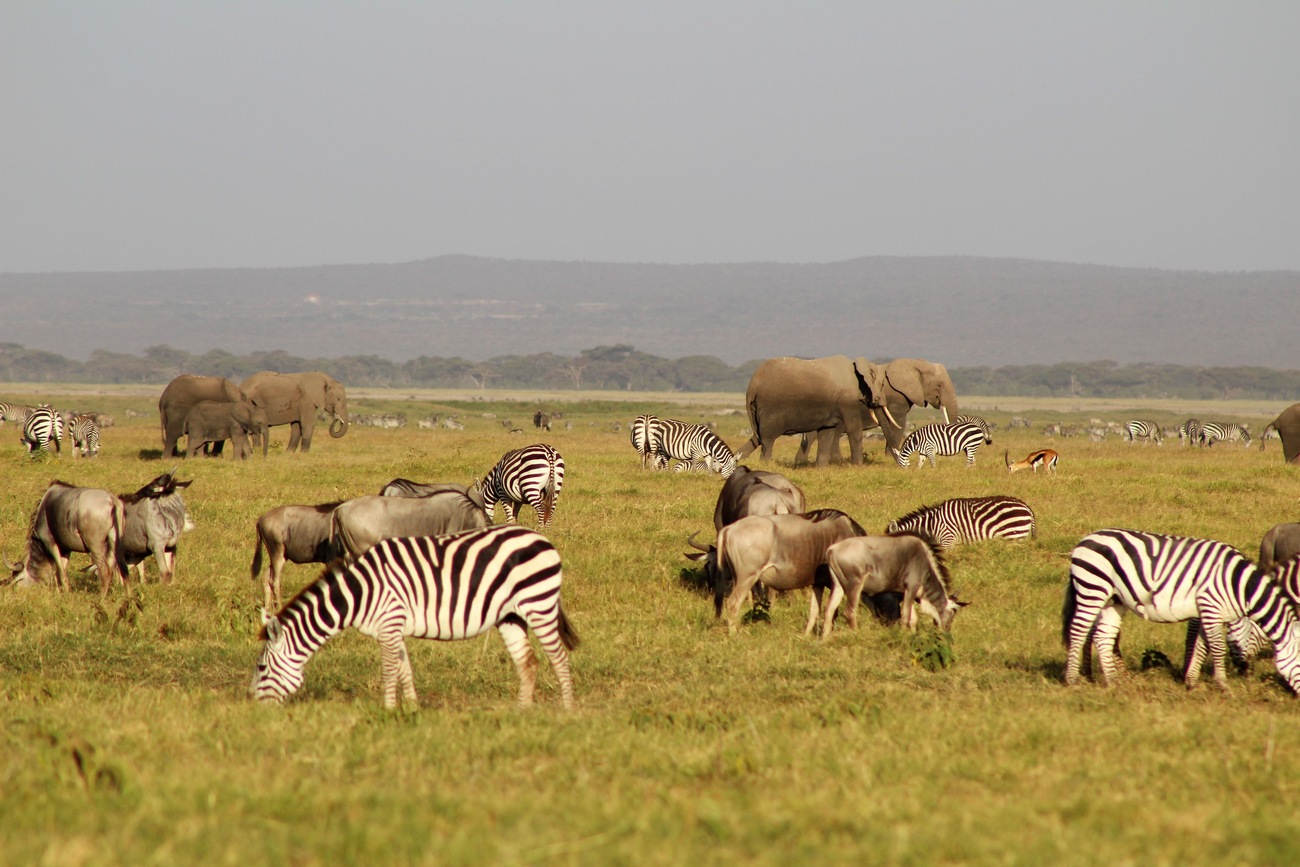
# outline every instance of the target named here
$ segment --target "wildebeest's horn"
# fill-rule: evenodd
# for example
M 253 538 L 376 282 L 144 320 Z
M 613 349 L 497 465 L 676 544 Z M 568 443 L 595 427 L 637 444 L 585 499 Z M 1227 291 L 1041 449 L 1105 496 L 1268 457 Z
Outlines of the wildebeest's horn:
M 708 553 L 709 549 L 708 547 L 700 544 L 695 541 L 695 537 L 699 534 L 700 531 L 696 531 L 688 537 L 688 544 L 695 549 Z

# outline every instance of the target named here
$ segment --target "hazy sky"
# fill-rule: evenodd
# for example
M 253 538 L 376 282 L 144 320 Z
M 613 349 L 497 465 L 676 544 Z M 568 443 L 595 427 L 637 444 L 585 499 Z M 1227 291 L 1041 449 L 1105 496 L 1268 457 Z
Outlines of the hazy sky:
M 115 270 L 401 262 L 449 253 L 515 258 L 634 262 L 833 261 L 868 255 L 972 254 L 1135 266 L 1220 270 L 1300 269 L 1300 2 L 1209 2 L 682 2 L 306 2 L 33 2 L 5 0 L 0 15 L 0 271 Z

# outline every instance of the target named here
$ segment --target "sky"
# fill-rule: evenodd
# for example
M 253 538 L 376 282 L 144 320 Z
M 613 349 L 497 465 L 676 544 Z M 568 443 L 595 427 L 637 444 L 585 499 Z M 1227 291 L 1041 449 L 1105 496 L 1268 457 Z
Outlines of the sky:
M 1300 269 L 1300 50 L 1300 2 L 852 2 L 733 0 L 582 2 L 259 0 L 255 2 L 38 2 L 7 0 L 0 16 L 0 272 L 113 271 L 404 262 L 451 253 L 520 259 L 682 263 L 765 261 L 828 262 L 875 255 L 968 255 L 1211 271 Z

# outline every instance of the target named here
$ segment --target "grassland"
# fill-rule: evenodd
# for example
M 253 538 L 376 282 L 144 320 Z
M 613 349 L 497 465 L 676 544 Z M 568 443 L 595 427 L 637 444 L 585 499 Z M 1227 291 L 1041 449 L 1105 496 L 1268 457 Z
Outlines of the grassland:
M 770 623 L 747 624 L 730 638 L 713 623 L 711 601 L 683 554 L 688 532 L 710 529 L 717 478 L 640 472 L 624 428 L 639 411 L 713 420 L 729 444 L 741 442 L 736 396 L 709 396 L 687 406 L 671 395 L 612 402 L 606 394 L 550 406 L 566 416 L 546 438 L 564 454 L 569 469 L 551 537 L 565 560 L 565 603 L 584 641 L 573 657 L 579 710 L 563 714 L 551 673 L 544 669 L 537 708 L 516 710 L 514 670 L 497 635 L 461 643 L 410 642 L 420 710 L 383 711 L 376 644 L 352 632 L 332 641 L 309 664 L 304 689 L 284 707 L 257 706 L 245 697 L 256 654 L 260 589 L 248 576 L 254 519 L 269 507 L 369 494 L 393 477 L 469 482 L 507 449 L 532 440 L 533 395 L 354 394 L 353 412 L 459 413 L 465 431 L 355 428 L 340 441 L 320 436 L 309 455 L 286 455 L 278 428 L 268 460 L 181 462 L 196 529 L 184 538 L 174 585 L 147 584 L 128 605 L 120 588 L 101 606 L 92 577 L 79 574 L 75 593 L 0 588 L 0 864 L 622 864 L 858 862 L 900 864 L 1287 864 L 1300 855 L 1300 709 L 1265 660 L 1223 692 L 1209 685 L 1189 694 L 1161 658 L 1182 662 L 1182 628 L 1125 619 L 1124 646 L 1132 675 L 1117 688 L 1063 687 L 1060 606 L 1071 546 L 1089 531 L 1112 525 L 1219 538 L 1253 555 L 1265 529 L 1300 513 L 1300 471 L 1282 464 L 1278 449 L 1147 447 L 1074 438 L 1051 443 L 1062 455 L 1058 476 L 1004 473 L 1002 449 L 1018 457 L 1045 444 L 1041 424 L 1144 416 L 1174 424 L 1187 414 L 1266 423 L 1282 406 L 1098 405 L 966 399 L 1004 427 L 972 471 L 943 458 L 938 469 L 906 472 L 885 461 L 875 440 L 867 467 L 791 468 L 796 442 L 782 441 L 773 465 L 805 488 L 810 506 L 843 508 L 873 530 L 915 506 L 952 496 L 1010 493 L 1028 500 L 1040 518 L 1036 542 L 968 545 L 949 557 L 958 593 L 973 602 L 954 623 L 955 665 L 935 672 L 916 664 L 909 634 L 865 618 L 859 630 L 838 629 L 827 642 L 801 636 L 805 599 L 777 599 Z M 173 464 L 159 461 L 156 417 L 126 419 L 125 409 L 151 410 L 157 391 L 66 394 L 33 386 L 20 394 L 114 413 L 98 460 L 27 461 L 10 427 L 0 428 L 0 545 L 11 560 L 18 553 L 31 510 L 51 478 L 127 492 Z M 288 566 L 286 590 L 314 578 L 315 567 Z M 1010 412 L 1033 417 L 1035 430 L 1005 431 Z M 509 435 L 505 417 L 528 432 Z

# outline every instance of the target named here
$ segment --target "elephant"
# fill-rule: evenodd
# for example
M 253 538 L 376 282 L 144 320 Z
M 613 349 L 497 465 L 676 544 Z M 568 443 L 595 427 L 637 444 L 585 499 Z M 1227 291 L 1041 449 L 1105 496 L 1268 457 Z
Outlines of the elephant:
M 1264 429 L 1266 434 L 1269 427 L 1276 430 L 1281 440 L 1284 459 L 1287 463 L 1300 464 L 1300 403 L 1296 403 L 1287 408 L 1272 422 Z M 1265 448 L 1265 438 L 1260 436 L 1260 450 Z
M 166 386 L 159 400 L 159 410 L 162 439 L 162 454 L 163 458 L 178 457 L 177 443 L 182 435 L 186 417 L 194 405 L 201 401 L 208 400 L 234 403 L 248 400 L 248 395 L 230 380 L 214 376 L 200 376 L 185 374 L 176 377 Z
M 860 358 L 851 361 L 843 355 L 806 362 L 790 359 L 773 359 L 762 363 L 751 378 L 746 400 L 754 435 L 737 456 L 743 458 L 763 443 L 765 459 L 770 457 L 770 441 L 783 434 L 816 432 L 818 445 L 817 466 L 826 466 L 838 453 L 838 436 L 848 434 L 852 463 L 862 463 L 862 431 L 881 426 L 885 436 L 887 454 L 901 446 L 907 415 L 913 406 L 929 406 L 943 410 L 946 419 L 956 417 L 958 408 L 955 390 L 944 365 L 919 359 L 898 359 L 880 366 Z M 849 377 L 858 382 L 861 396 L 856 400 L 846 400 L 844 394 Z M 804 436 L 795 463 L 807 458 L 811 437 Z M 809 365 L 819 373 L 815 375 L 797 364 Z
M 269 449 L 269 428 L 266 411 L 246 400 L 238 402 L 212 401 L 201 401 L 192 407 L 184 422 L 184 432 L 188 437 L 188 456 L 193 457 L 209 443 L 213 444 L 212 456 L 219 456 L 221 452 L 219 445 L 226 439 L 231 440 L 234 450 L 233 459 L 240 460 L 247 458 L 254 451 L 249 439 L 251 433 L 254 443 L 261 442 L 264 459 Z
M 321 371 L 284 374 L 271 371 L 260 371 L 248 377 L 241 385 L 253 403 L 266 411 L 270 426 L 289 424 L 291 429 L 287 452 L 297 451 L 300 443 L 302 452 L 309 452 L 318 411 L 322 411 L 332 418 L 329 431 L 331 437 L 338 438 L 346 434 L 350 424 L 344 386 Z

